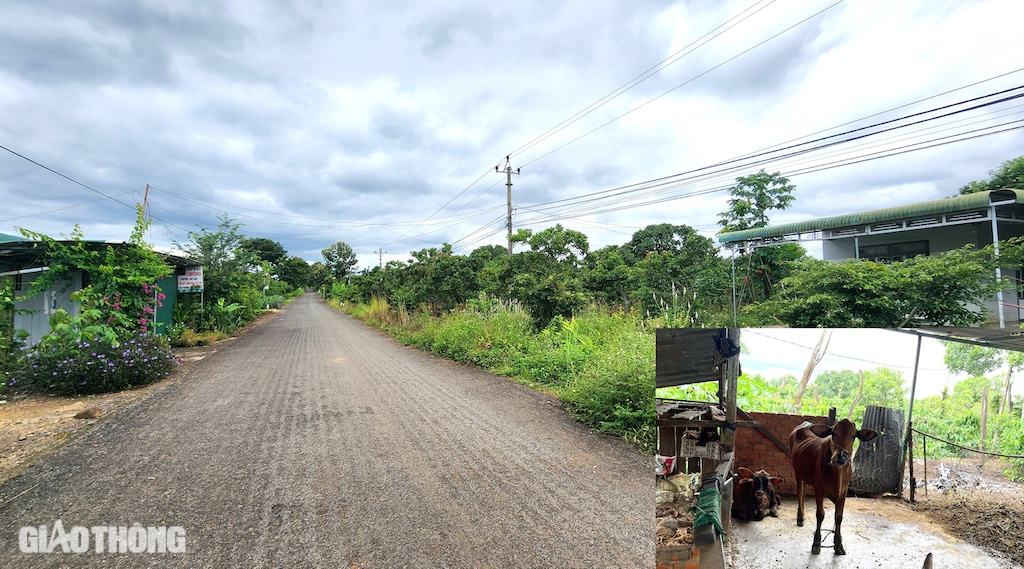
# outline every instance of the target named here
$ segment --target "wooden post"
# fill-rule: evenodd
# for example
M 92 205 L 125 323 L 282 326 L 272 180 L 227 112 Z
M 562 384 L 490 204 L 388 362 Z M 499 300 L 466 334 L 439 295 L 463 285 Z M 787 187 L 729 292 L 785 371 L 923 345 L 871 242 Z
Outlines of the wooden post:
M 739 354 L 728 359 L 724 366 L 724 390 L 725 398 L 720 402 L 725 406 L 726 422 L 733 428 L 722 428 L 720 444 L 728 451 L 733 451 L 735 447 L 735 440 L 736 434 L 735 427 L 737 420 L 737 396 L 739 368 Z M 728 329 L 728 338 L 738 346 L 740 345 L 740 328 Z
M 914 476 L 913 442 L 912 431 L 912 423 L 908 421 L 906 438 L 908 451 L 909 473 L 909 500 L 911 503 L 915 503 L 916 480 Z
M 927 437 L 922 437 L 923 450 L 924 472 L 924 491 L 926 498 L 928 495 L 928 489 L 927 484 L 928 484 L 927 449 Z

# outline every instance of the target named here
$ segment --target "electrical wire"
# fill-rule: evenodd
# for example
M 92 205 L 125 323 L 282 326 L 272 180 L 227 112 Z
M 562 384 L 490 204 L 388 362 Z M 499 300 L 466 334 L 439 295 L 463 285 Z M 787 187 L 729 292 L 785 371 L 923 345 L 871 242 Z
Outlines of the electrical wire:
M 895 368 L 914 369 L 914 366 L 885 363 L 854 356 L 850 356 L 837 353 L 827 350 L 823 354 L 835 357 L 868 363 L 873 365 L 891 368 Z M 743 334 L 750 334 L 768 339 L 802 348 L 814 352 L 814 348 L 791 341 L 755 331 L 757 329 L 743 329 Z M 938 368 L 923 368 L 919 367 L 918 370 L 929 371 L 937 371 L 946 372 L 946 369 Z
M 804 19 L 777 33 L 747 49 L 706 70 L 669 90 L 664 92 L 653 98 L 648 100 L 634 108 L 563 144 L 525 163 L 520 167 L 526 167 L 578 141 L 635 112 L 721 67 L 807 22 L 843 2 L 845 0 L 839 0 L 834 3 Z
M 740 18 L 744 14 L 765 0 L 760 0 L 723 23 L 630 80 L 602 97 L 550 129 L 521 146 L 511 152 L 509 156 L 517 156 L 568 127 L 608 103 L 690 54 L 772 4 L 777 0 L 772 0 L 752 13 Z M 709 38 L 716 31 L 724 27 L 725 29 Z M 729 24 L 738 19 L 735 23 Z M 698 42 L 702 42 L 694 47 Z

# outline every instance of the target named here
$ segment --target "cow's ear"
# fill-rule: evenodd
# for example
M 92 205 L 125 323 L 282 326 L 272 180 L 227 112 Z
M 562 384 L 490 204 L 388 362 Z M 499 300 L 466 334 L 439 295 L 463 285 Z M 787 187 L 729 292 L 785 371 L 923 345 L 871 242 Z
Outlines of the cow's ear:
M 740 467 L 739 466 L 738 471 L 741 476 L 745 478 L 753 478 L 754 474 L 751 470 L 745 467 Z
M 869 441 L 877 437 L 879 435 L 876 431 L 869 429 L 862 429 L 857 432 L 856 436 L 862 441 Z
M 780 485 L 784 483 L 784 479 L 779 477 L 771 477 L 770 480 L 771 484 L 776 485 Z
M 817 424 L 809 426 L 809 428 L 812 433 L 821 438 L 824 438 L 832 435 L 832 428 L 826 425 Z

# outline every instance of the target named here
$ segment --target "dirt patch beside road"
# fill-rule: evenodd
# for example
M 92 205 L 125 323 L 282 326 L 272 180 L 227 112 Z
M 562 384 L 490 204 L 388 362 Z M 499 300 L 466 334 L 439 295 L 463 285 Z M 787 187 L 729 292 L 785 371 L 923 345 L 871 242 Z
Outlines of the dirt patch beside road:
M 98 423 L 132 402 L 164 389 L 171 383 L 185 377 L 194 365 L 223 346 L 223 342 L 214 345 L 191 348 L 176 349 L 175 353 L 184 360 L 184 364 L 163 380 L 138 388 L 115 393 L 78 397 L 64 397 L 40 395 L 13 398 L 0 405 L 0 484 L 20 474 L 65 443 L 89 431 Z
M 16 396 L 5 399 L 0 404 L 0 484 L 25 472 L 42 458 L 55 451 L 62 445 L 93 429 L 97 424 L 131 403 L 165 389 L 170 384 L 188 376 L 197 363 L 227 346 L 238 337 L 267 322 L 280 312 L 275 310 L 264 314 L 233 337 L 210 345 L 175 349 L 175 354 L 183 359 L 183 364 L 165 379 L 142 387 L 115 393 L 78 397 L 63 397 L 43 395 Z

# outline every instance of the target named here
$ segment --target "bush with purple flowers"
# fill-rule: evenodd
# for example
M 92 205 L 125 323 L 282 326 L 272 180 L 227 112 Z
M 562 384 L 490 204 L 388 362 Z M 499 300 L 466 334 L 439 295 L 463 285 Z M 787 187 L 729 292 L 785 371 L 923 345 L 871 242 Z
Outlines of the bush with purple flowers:
M 167 338 L 144 332 L 123 336 L 117 344 L 103 337 L 86 340 L 77 340 L 72 343 L 65 342 L 43 341 L 29 349 L 19 368 L 11 374 L 8 385 L 11 389 L 66 395 L 74 395 L 106 393 L 144 385 L 168 375 L 182 361 L 173 354 Z

